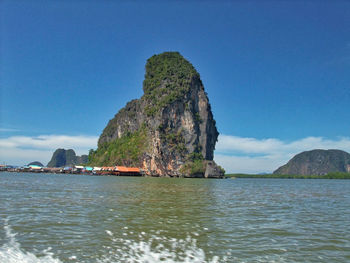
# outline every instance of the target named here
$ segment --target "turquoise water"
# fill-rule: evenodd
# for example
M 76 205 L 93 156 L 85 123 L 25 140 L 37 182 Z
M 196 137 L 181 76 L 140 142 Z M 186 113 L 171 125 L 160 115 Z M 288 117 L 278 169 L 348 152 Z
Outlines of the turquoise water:
M 150 178 L 106 177 L 83 176 L 79 175 L 23 174 L 0 172 L 0 262 L 6 263 L 19 262 L 350 262 L 350 180 L 227 179 L 222 180 Z

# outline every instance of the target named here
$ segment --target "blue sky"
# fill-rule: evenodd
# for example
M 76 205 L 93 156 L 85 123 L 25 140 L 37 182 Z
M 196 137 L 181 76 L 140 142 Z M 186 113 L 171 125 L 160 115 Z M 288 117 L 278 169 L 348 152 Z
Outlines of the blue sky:
M 300 151 L 318 148 L 337 148 L 350 151 L 350 1 L 146 1 L 58 1 L 12 1 L 2 0 L 0 4 L 1 17 L 0 68 L 1 101 L 0 162 L 22 164 L 35 158 L 46 164 L 56 146 L 71 147 L 81 154 L 96 146 L 96 141 L 110 118 L 130 100 L 141 97 L 145 62 L 150 56 L 166 51 L 178 51 L 193 64 L 200 74 L 209 97 L 220 134 L 215 160 L 231 172 L 258 172 L 271 171 Z

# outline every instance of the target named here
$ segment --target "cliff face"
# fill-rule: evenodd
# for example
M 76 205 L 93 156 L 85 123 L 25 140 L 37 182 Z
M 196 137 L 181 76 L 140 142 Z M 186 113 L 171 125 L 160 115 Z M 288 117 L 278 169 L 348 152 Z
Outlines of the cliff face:
M 77 156 L 76 155 L 75 151 L 71 149 L 67 150 L 63 149 L 57 149 L 53 154 L 53 155 L 50 161 L 47 166 L 48 167 L 59 167 L 70 166 L 79 164 L 83 164 L 88 162 L 88 157 L 87 155 Z
M 152 57 L 147 61 L 145 79 L 143 85 L 144 95 L 138 100 L 131 101 L 111 119 L 98 140 L 98 148 L 90 157 L 94 165 L 131 165 L 141 167 L 147 174 L 155 176 L 192 176 L 196 173 L 198 177 L 220 177 L 224 175 L 221 169 L 210 169 L 216 172 L 206 173 L 207 167 L 216 165 L 210 162 L 211 166 L 205 161 L 212 161 L 218 133 L 209 102 L 199 75 L 192 65 L 176 52 L 167 52 Z
M 323 175 L 327 174 L 331 172 L 350 172 L 350 154 L 346 152 L 339 150 L 313 150 L 309 151 L 303 152 L 293 157 L 287 164 L 282 166 L 275 171 L 274 170 L 274 174 L 286 174 L 311 175 Z

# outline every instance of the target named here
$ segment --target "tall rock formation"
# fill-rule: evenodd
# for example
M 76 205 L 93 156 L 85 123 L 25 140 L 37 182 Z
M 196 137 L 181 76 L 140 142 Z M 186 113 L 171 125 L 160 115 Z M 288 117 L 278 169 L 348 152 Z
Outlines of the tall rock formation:
M 87 155 L 77 156 L 74 150 L 70 149 L 67 150 L 63 149 L 57 149 L 53 154 L 53 155 L 50 161 L 47 165 L 47 167 L 58 167 L 71 166 L 80 164 L 84 164 L 88 162 L 88 157 Z
M 296 155 L 286 164 L 277 169 L 273 174 L 280 174 L 303 175 L 323 175 L 327 174 L 331 172 L 350 172 L 350 154 L 346 152 L 339 150 L 313 150 L 311 151 L 306 151 Z
M 100 165 L 118 165 L 137 166 L 142 168 L 146 174 L 154 176 L 179 176 L 202 177 L 220 177 L 224 176 L 224 171 L 213 162 L 213 153 L 217 139 L 218 133 L 209 102 L 208 98 L 199 75 L 195 68 L 177 52 L 167 52 L 155 55 L 148 59 L 143 87 L 144 94 L 140 99 L 131 101 L 111 119 L 99 138 L 98 149 L 90 154 L 91 164 Z

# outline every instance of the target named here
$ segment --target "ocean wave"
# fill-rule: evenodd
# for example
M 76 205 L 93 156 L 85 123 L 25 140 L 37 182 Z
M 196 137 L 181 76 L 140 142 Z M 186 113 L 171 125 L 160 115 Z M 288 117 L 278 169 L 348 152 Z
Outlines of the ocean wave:
M 158 262 L 173 263 L 213 263 L 224 262 L 227 260 L 219 260 L 219 257 L 215 256 L 210 259 L 207 258 L 203 250 L 197 246 L 197 240 L 193 238 L 189 237 L 182 239 L 169 238 L 155 235 L 148 239 L 144 239 L 143 234 L 139 235 L 141 241 L 135 241 L 122 238 L 116 238 L 111 231 L 106 230 L 106 234 L 110 237 L 112 246 L 104 247 L 106 253 L 98 258 L 87 261 L 75 256 L 69 257 L 69 262 L 81 262 L 112 263 L 122 262 L 135 263 L 154 263 Z M 22 248 L 20 243 L 16 238 L 16 234 L 11 227 L 7 220 L 5 220 L 4 228 L 5 232 L 5 244 L 0 247 L 0 263 L 64 263 L 51 251 L 51 248 L 41 251 L 39 256 Z
M 5 219 L 4 229 L 6 235 L 7 243 L 6 243 L 0 247 L 0 262 L 3 263 L 63 263 L 58 259 L 54 258 L 52 252 L 50 252 L 50 248 L 46 249 L 47 250 L 42 251 L 43 256 L 39 257 L 32 253 L 24 250 L 16 239 L 16 233 L 14 233 L 11 227 L 8 223 L 8 219 Z
M 96 261 L 99 263 L 122 262 L 135 263 L 151 263 L 155 262 L 176 263 L 211 263 L 226 262 L 225 258 L 220 259 L 216 255 L 209 259 L 201 248 L 197 244 L 197 240 L 189 236 L 184 239 L 169 238 L 164 236 L 154 235 L 147 239 L 144 239 L 142 232 L 139 236 L 140 241 L 135 241 L 122 238 L 115 238 L 111 231 L 106 231 L 107 234 L 111 239 L 113 245 L 105 248 L 108 253 Z M 121 246 L 115 245 L 117 244 L 124 244 Z

